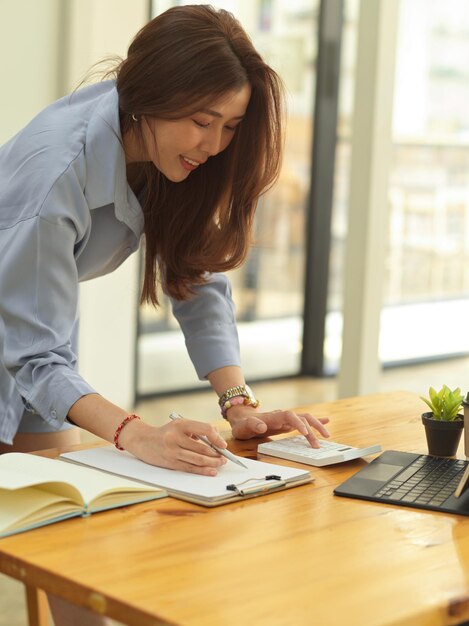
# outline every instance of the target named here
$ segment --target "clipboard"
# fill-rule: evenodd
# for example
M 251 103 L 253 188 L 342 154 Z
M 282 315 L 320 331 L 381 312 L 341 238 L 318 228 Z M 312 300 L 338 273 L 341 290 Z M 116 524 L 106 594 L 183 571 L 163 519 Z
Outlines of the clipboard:
M 240 457 L 247 470 L 229 461 L 221 468 L 217 476 L 211 477 L 158 467 L 144 463 L 129 453 L 116 450 L 114 446 L 105 446 L 65 453 L 59 456 L 63 460 L 93 467 L 97 469 L 148 484 L 164 488 L 169 496 L 208 507 L 212 507 L 281 491 L 313 481 L 313 477 L 308 470 L 278 465 Z

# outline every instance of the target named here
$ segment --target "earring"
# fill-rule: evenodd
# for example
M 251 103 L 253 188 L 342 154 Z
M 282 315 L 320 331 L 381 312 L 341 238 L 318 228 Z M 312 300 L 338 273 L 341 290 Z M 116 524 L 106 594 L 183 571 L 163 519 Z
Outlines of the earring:
M 138 122 L 138 118 L 135 116 L 136 115 L 132 113 L 131 115 L 132 119 L 134 122 Z

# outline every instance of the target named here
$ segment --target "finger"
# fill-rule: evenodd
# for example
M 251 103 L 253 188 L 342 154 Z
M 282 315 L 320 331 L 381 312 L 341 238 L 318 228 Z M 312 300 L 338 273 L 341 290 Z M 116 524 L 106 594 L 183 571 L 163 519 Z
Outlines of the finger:
M 190 438 L 180 443 L 179 447 L 182 449 L 189 450 L 199 455 L 209 457 L 216 458 L 220 458 L 220 453 L 209 445 L 204 441 L 198 438 Z M 220 449 L 223 449 L 220 445 Z
M 187 431 L 179 429 L 176 433 L 171 436 L 171 439 L 167 438 L 168 444 L 168 449 L 179 450 L 189 450 L 199 455 L 209 457 L 220 458 L 220 453 L 210 445 L 208 438 L 204 435 L 200 434 L 196 435 L 191 432 L 192 429 Z M 219 446 L 220 450 L 226 448 L 226 441 L 224 446 Z
M 329 421 L 328 418 L 324 418 L 320 419 L 313 417 L 308 414 L 300 414 L 304 421 L 304 425 L 307 432 L 301 431 L 310 444 L 314 448 L 320 448 L 320 442 L 316 433 L 312 430 L 312 426 L 313 427 L 320 432 L 323 437 L 329 437 L 330 435 L 327 429 L 323 426 L 322 419 L 326 419 L 326 423 Z
M 220 448 L 226 448 L 227 444 L 215 427 L 210 424 L 191 420 L 180 420 L 178 424 L 183 432 L 189 437 L 205 437 L 214 445 Z
M 303 433 L 305 437 L 311 446 L 311 447 L 316 448 L 320 448 L 320 443 L 318 438 L 315 434 L 308 422 L 305 422 L 306 427 L 307 429 L 306 433 Z
M 269 433 L 279 433 L 291 431 L 291 430 L 301 428 L 302 424 L 302 421 L 296 417 L 292 411 L 280 410 L 276 410 L 258 414 L 259 418 L 263 419 L 256 419 L 257 422 L 267 426 Z M 267 428 L 263 428 L 264 433 Z
M 181 461 L 174 461 L 167 465 L 171 469 L 191 473 L 202 475 L 211 476 L 216 476 L 221 466 L 215 467 L 195 465 Z
M 312 429 L 310 424 L 308 420 L 302 416 L 298 416 L 301 420 L 302 424 L 298 429 L 301 434 L 306 438 L 311 447 L 316 448 L 320 448 L 320 444 L 318 438 Z
M 172 460 L 181 459 L 181 453 L 185 450 L 189 451 L 200 459 L 194 463 L 198 465 L 208 464 L 201 459 L 215 459 L 219 464 L 222 457 L 217 449 L 212 448 L 205 440 L 199 439 L 205 435 L 194 435 L 191 431 L 197 428 L 198 422 L 195 428 L 186 429 L 180 422 L 173 422 L 164 426 L 165 431 L 163 443 L 164 454 L 170 464 Z M 222 440 L 225 444 L 221 449 L 225 448 L 227 443 Z M 190 462 L 195 457 L 191 457 L 188 462 Z M 201 429 L 206 431 L 208 429 Z M 173 465 L 170 466 L 174 469 Z
M 299 414 L 305 421 L 307 425 L 308 425 L 318 431 L 322 436 L 327 437 L 331 436 L 328 430 L 324 425 L 330 421 L 328 417 L 322 418 L 317 418 L 307 413 L 304 414 Z
M 191 465 L 199 468 L 203 467 L 210 468 L 219 468 L 227 462 L 226 458 L 220 455 L 214 456 L 214 457 L 205 455 L 205 453 L 200 454 L 191 450 L 185 449 L 180 449 L 177 457 L 177 461 L 182 463 Z M 207 446 L 204 447 L 211 451 Z
M 237 419 L 232 427 L 232 431 L 235 438 L 240 439 L 246 439 L 263 434 L 267 431 L 267 426 L 265 422 L 253 416 L 249 416 L 241 419 Z
M 274 429 L 280 432 L 287 432 L 295 429 L 305 436 L 312 435 L 314 438 L 314 434 L 309 430 L 309 424 L 303 415 L 298 414 L 293 411 L 287 410 L 283 411 L 275 411 L 268 415 L 268 422 L 271 429 Z
M 316 448 L 320 447 L 319 441 L 316 435 L 311 428 L 310 421 L 315 428 L 322 429 L 323 433 L 327 433 L 322 424 L 315 418 L 308 414 L 298 414 L 293 411 L 276 411 L 271 414 L 273 418 L 269 420 L 269 425 L 274 428 L 279 432 L 287 432 L 294 429 L 298 430 L 308 441 L 312 447 Z

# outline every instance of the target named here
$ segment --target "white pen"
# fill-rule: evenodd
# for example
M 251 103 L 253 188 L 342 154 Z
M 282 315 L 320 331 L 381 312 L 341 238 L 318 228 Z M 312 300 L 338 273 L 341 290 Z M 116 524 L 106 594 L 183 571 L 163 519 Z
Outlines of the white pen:
M 193 435 L 198 439 L 202 441 L 219 454 L 246 469 L 248 469 L 238 458 L 226 449 L 218 447 L 211 443 L 207 437 L 203 435 Z M 171 412 L 169 416 L 170 420 L 184 419 L 182 416 L 175 412 Z

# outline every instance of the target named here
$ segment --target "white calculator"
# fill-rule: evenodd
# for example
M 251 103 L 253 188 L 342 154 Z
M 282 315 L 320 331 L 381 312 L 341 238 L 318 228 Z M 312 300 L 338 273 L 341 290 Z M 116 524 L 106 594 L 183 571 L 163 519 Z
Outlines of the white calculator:
M 319 440 L 320 448 L 312 448 L 304 436 L 292 436 L 264 443 L 258 445 L 258 452 L 263 454 L 319 467 L 348 461 L 381 451 L 381 445 L 374 445 L 364 448 L 359 448 L 331 441 L 323 440 Z

